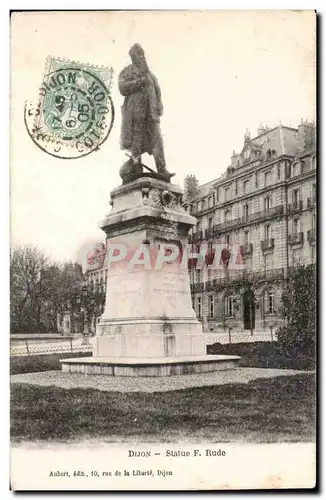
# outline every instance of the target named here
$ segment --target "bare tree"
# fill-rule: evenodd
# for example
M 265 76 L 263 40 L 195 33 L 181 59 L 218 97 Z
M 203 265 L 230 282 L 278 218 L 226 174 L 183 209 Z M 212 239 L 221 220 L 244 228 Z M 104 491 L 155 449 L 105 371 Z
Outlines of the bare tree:
M 83 275 L 81 268 L 78 264 L 70 263 L 61 263 L 51 262 L 45 254 L 35 247 L 27 246 L 20 246 L 12 249 L 10 257 L 10 290 L 11 298 L 10 311 L 12 332 L 34 332 L 57 331 L 57 317 L 68 310 L 71 314 L 73 331 L 75 318 L 80 310 L 81 297 L 82 293 Z
M 10 256 L 10 287 L 11 309 L 11 325 L 12 331 L 23 331 L 26 329 L 30 331 L 36 329 L 39 323 L 39 318 L 41 313 L 40 296 L 42 292 L 42 283 L 43 277 L 49 265 L 49 259 L 44 253 L 35 247 L 29 246 L 20 246 L 12 249 Z

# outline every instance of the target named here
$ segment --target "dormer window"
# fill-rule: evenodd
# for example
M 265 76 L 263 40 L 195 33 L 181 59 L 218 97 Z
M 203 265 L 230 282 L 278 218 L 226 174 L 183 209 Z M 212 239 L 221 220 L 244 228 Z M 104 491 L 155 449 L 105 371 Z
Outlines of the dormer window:
M 250 157 L 251 151 L 248 149 L 247 148 L 244 152 L 244 157 L 247 161 Z

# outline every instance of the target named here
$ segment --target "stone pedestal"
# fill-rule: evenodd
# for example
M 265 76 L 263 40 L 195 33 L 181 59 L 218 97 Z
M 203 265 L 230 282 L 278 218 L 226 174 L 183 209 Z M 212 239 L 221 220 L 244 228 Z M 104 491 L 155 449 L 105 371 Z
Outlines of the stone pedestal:
M 97 328 L 94 350 L 94 356 L 133 357 L 168 357 L 206 354 L 206 346 L 201 324 L 197 319 L 192 306 L 187 265 L 181 266 L 182 248 L 186 243 L 189 230 L 196 223 L 196 219 L 187 213 L 181 206 L 182 190 L 177 186 L 154 179 L 145 177 L 115 189 L 111 194 L 112 209 L 101 225 L 106 234 L 108 249 L 116 247 L 121 246 L 121 252 L 126 247 L 126 255 L 123 260 L 109 263 L 107 278 L 106 307 Z M 171 243 L 180 249 L 179 255 L 171 262 L 163 262 L 160 266 L 159 255 L 169 254 L 169 249 L 161 246 Z M 107 260 L 111 259 L 108 251 Z
M 187 245 L 189 229 L 196 224 L 196 219 L 187 213 L 181 205 L 182 191 L 178 186 L 149 177 L 143 177 L 115 189 L 111 192 L 112 208 L 100 226 L 105 231 L 107 251 L 106 255 L 107 277 L 105 310 L 96 329 L 96 335 L 93 339 L 93 358 L 62 359 L 62 370 L 68 373 L 96 374 L 110 376 L 168 376 L 231 369 L 235 368 L 240 360 L 239 356 L 211 356 L 206 354 L 206 344 L 201 324 L 197 319 L 192 307 L 187 252 L 182 263 L 183 249 Z M 173 243 L 172 255 L 169 262 L 162 262 L 159 256 L 168 256 L 170 252 Z

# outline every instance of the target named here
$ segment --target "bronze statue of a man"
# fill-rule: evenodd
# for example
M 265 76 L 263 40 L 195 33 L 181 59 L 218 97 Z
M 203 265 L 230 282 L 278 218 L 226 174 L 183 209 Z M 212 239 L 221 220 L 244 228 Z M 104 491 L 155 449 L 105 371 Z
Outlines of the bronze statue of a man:
M 120 73 L 118 83 L 120 93 L 125 97 L 122 111 L 121 149 L 130 151 L 132 160 L 134 166 L 141 165 L 141 154 L 146 153 L 154 156 L 156 166 L 158 174 L 168 179 L 174 175 L 169 173 L 166 168 L 162 136 L 160 129 L 160 117 L 163 112 L 160 87 L 155 76 L 149 69 L 143 48 L 137 43 L 130 48 L 129 53 L 132 63 L 124 68 Z

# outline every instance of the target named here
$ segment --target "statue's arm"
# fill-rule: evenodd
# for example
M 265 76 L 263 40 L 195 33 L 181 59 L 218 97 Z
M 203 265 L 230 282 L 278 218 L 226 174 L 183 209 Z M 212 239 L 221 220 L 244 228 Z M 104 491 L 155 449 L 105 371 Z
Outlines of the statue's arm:
M 147 81 L 147 76 L 136 78 L 134 76 L 130 77 L 130 73 L 126 67 L 119 75 L 118 83 L 119 91 L 123 96 L 127 96 L 142 89 Z
M 161 91 L 157 78 L 152 73 L 153 82 L 154 82 L 157 100 L 157 104 L 158 112 L 159 116 L 162 116 L 163 112 L 163 107 L 162 100 Z

